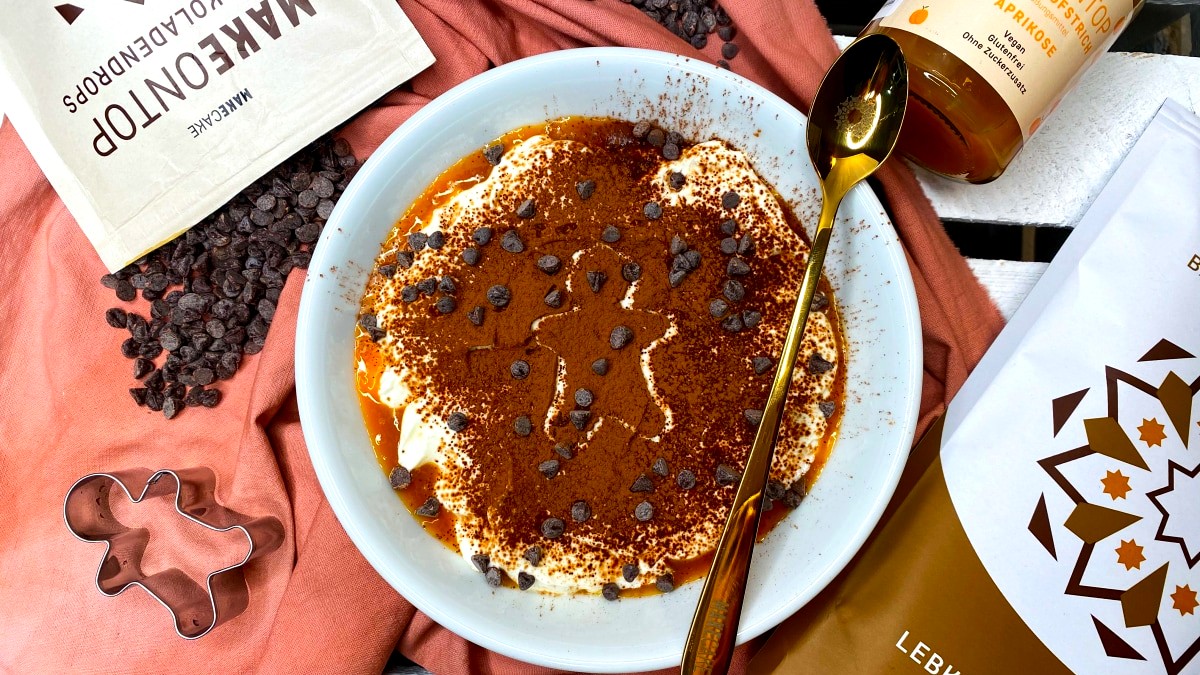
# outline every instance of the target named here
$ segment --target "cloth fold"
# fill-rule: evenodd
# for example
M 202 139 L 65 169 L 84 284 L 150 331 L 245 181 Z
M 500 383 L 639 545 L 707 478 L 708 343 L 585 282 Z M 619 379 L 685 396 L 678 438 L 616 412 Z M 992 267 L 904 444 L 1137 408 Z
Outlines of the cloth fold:
M 146 313 L 145 302 L 122 304 L 97 282 L 105 269 L 13 131 L 9 124 L 0 129 L 0 173 L 7 189 L 0 197 L 0 383 L 0 492 L 7 500 L 0 537 L 0 670 L 11 672 L 379 672 L 394 647 L 435 673 L 551 673 L 481 649 L 439 627 L 400 597 L 374 572 L 349 541 L 319 489 L 303 443 L 294 394 L 293 353 L 296 312 L 303 279 L 293 274 L 280 300 L 266 347 L 228 383 L 222 404 L 213 410 L 186 411 L 176 421 L 134 406 L 127 396 L 130 368 L 117 349 L 126 335 L 104 324 L 104 309 L 118 305 Z M 106 599 L 92 585 L 103 547 L 74 540 L 63 525 L 60 504 L 69 485 L 87 472 L 132 467 L 179 468 L 208 465 L 219 475 L 218 498 L 224 505 L 252 516 L 274 515 L 285 525 L 285 544 L 250 569 L 251 604 L 243 614 L 197 642 L 177 639 L 162 608 L 140 589 Z M 593 45 L 637 46 L 698 56 L 698 52 L 629 5 L 615 0 L 399 0 L 438 59 L 437 64 L 360 114 L 341 130 L 361 159 L 370 153 L 401 123 L 438 94 L 494 65 L 545 51 Z M 909 257 L 925 331 L 925 373 L 919 433 L 939 413 L 1002 325 L 999 315 L 943 231 L 909 169 L 894 161 L 877 178 Z M 837 48 L 811 0 L 747 0 L 727 5 L 741 50 L 731 67 L 805 110 Z M 754 643 L 739 650 L 733 672 L 744 672 Z M 701 57 L 716 61 L 721 43 L 713 38 Z

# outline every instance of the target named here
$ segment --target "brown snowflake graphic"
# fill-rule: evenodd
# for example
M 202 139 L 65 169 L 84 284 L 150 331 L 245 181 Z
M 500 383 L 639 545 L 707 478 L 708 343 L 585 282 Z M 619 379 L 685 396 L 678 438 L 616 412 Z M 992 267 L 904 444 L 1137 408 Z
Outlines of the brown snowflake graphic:
M 1200 377 L 1188 383 L 1172 369 L 1158 385 L 1108 365 L 1104 375 L 1107 416 L 1081 420 L 1088 444 L 1040 459 L 1038 463 L 1074 505 L 1061 525 L 1082 543 L 1064 594 L 1120 603 L 1126 630 L 1150 630 L 1166 675 L 1177 675 L 1200 654 L 1200 636 L 1179 651 L 1169 643 L 1163 624 L 1164 611 L 1181 616 L 1191 615 L 1197 607 L 1193 582 L 1176 586 L 1168 596 L 1168 570 L 1184 571 L 1200 579 L 1200 536 L 1187 511 L 1200 501 L 1200 458 L 1188 446 Z M 1119 538 L 1120 546 L 1098 548 L 1101 542 L 1145 519 L 1152 526 L 1154 518 L 1129 512 L 1133 499 L 1148 500 L 1159 517 L 1154 540 L 1177 546 L 1182 555 L 1148 555 L 1146 546 L 1132 537 Z M 1100 455 L 1121 466 L 1098 475 L 1105 504 L 1089 502 L 1065 470 L 1070 464 Z M 1118 422 L 1123 397 L 1138 392 L 1158 401 L 1164 415 L 1141 419 L 1141 424 L 1127 430 Z M 1113 659 L 1149 660 L 1123 637 L 1092 615 L 1093 623 L 1105 654 Z M 1055 528 L 1043 493 L 1034 509 L 1028 530 L 1056 561 Z M 1109 587 L 1084 582 L 1085 572 L 1096 566 L 1115 564 L 1124 572 L 1143 575 L 1127 587 Z M 1059 435 L 1091 390 L 1083 389 L 1052 400 L 1053 437 Z M 1165 338 L 1144 354 L 1138 363 L 1198 358 Z M 1169 447 L 1163 443 L 1174 433 L 1179 443 Z

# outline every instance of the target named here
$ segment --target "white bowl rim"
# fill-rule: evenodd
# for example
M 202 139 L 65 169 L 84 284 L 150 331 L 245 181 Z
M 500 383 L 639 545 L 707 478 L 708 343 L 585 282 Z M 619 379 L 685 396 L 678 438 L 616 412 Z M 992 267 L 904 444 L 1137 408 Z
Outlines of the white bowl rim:
M 365 559 L 398 593 L 434 621 L 471 642 L 511 658 L 550 667 L 597 672 L 628 672 L 654 670 L 678 665 L 678 657 L 651 657 L 604 664 L 528 652 L 481 632 L 440 607 L 416 587 L 410 588 L 389 571 L 389 564 L 371 545 L 333 474 L 332 459 L 321 452 L 312 452 L 312 436 L 306 428 L 324 425 L 316 400 L 317 383 L 310 380 L 303 366 L 319 356 L 305 326 L 317 325 L 312 292 L 302 296 L 298 313 L 295 355 L 296 393 L 303 433 L 313 468 L 323 492 L 339 522 Z M 794 113 L 799 124 L 806 124 L 806 116 L 776 94 L 750 80 L 703 61 L 669 52 L 623 47 L 588 47 L 544 53 L 500 65 L 462 82 L 431 101 L 393 131 L 364 164 L 345 191 L 327 223 L 327 233 L 341 225 L 342 203 L 352 203 L 382 159 L 418 131 L 429 120 L 475 90 L 528 69 L 539 69 L 561 62 L 625 59 L 691 71 L 715 81 L 723 81 L 763 100 L 769 99 Z M 737 637 L 738 645 L 760 635 L 800 610 L 829 584 L 855 556 L 877 524 L 896 489 L 908 457 L 907 448 L 894 454 L 885 481 L 880 485 L 864 518 L 836 557 L 813 577 L 809 592 L 798 594 L 793 600 L 749 626 L 741 624 Z M 885 249 L 892 265 L 904 272 L 892 279 L 904 301 L 903 349 L 912 355 L 901 396 L 908 404 L 897 412 L 896 431 L 911 444 L 918 419 L 923 369 L 921 324 L 914 285 L 902 245 L 891 228 L 885 228 Z M 892 224 L 880 201 L 866 183 L 857 185 L 846 198 L 863 199 L 868 207 L 878 211 L 883 225 Z M 307 289 L 313 271 L 328 268 L 321 246 L 316 246 L 304 285 Z

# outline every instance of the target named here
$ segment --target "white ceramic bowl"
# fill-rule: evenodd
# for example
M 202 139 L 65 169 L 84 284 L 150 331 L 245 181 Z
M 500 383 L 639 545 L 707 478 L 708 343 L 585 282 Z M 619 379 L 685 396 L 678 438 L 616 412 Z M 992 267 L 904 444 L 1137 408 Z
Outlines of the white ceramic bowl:
M 339 520 L 368 561 L 400 593 L 436 621 L 476 644 L 524 661 L 577 671 L 627 672 L 677 665 L 701 584 L 687 584 L 670 594 L 608 602 L 598 597 L 556 598 L 504 588 L 492 591 L 469 564 L 424 532 L 397 498 L 375 460 L 355 395 L 353 331 L 359 299 L 381 242 L 405 208 L 442 170 L 509 129 L 567 115 L 613 116 L 633 120 L 650 118 L 691 138 L 721 137 L 747 152 L 755 165 L 810 227 L 816 220 L 816 179 L 806 156 L 804 117 L 778 97 L 735 74 L 682 56 L 644 50 L 597 48 L 550 53 L 495 68 L 447 92 L 407 121 L 377 150 L 349 186 L 324 230 L 311 263 L 300 307 L 296 360 L 297 391 L 304 434 L 317 476 Z M 826 268 L 841 309 L 848 344 L 848 389 L 840 438 L 812 494 L 756 549 L 738 642 L 760 635 L 803 606 L 843 568 L 871 531 L 894 490 L 913 437 L 921 376 L 920 326 L 914 291 L 903 252 L 881 205 L 866 185 L 859 185 L 845 199 Z

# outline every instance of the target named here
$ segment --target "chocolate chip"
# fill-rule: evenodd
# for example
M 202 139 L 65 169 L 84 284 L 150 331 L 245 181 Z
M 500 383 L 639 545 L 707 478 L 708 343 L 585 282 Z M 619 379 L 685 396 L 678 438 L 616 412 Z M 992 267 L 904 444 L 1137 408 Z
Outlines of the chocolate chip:
M 723 286 L 723 296 L 732 302 L 739 302 L 745 298 L 745 289 L 741 283 L 732 279 L 728 279 Z
M 743 276 L 749 274 L 751 269 L 747 263 L 740 258 L 734 257 L 729 260 L 727 267 L 727 274 L 731 276 Z
M 111 308 L 106 310 L 105 317 L 107 323 L 112 327 L 122 329 L 127 328 L 128 315 L 125 311 L 119 308 Z
M 715 478 L 718 485 L 726 486 L 737 483 L 741 476 L 725 464 L 719 464 L 715 471 Z
M 729 255 L 733 255 L 737 252 L 738 241 L 732 237 L 726 237 L 721 240 L 719 247 L 722 254 Z
M 134 370 L 133 374 L 135 379 L 140 380 L 150 374 L 154 369 L 154 365 L 152 361 L 146 358 L 137 358 L 134 363 Z
M 571 422 L 576 429 L 581 430 L 585 429 L 591 417 L 591 411 L 587 410 L 571 410 L 568 415 Z
M 668 183 L 671 188 L 675 190 L 681 189 L 686 183 L 686 178 L 683 173 L 676 171 L 671 171 L 668 176 Z
M 543 536 L 549 539 L 555 539 L 561 536 L 565 530 L 565 524 L 563 520 L 555 517 L 549 517 L 543 521 L 540 528 Z
M 590 506 L 584 501 L 580 500 L 573 503 L 571 507 L 571 515 L 573 520 L 581 523 L 586 521 L 591 517 L 592 513 Z
M 687 270 L 681 269 L 673 269 L 669 272 L 668 279 L 670 287 L 675 288 L 682 284 L 682 283 L 686 278 L 688 273 Z
M 638 565 L 630 563 L 622 565 L 622 577 L 627 582 L 633 582 L 637 577 L 639 573 L 639 569 Z
M 793 487 L 785 491 L 783 499 L 784 504 L 790 508 L 794 508 L 798 507 L 804 498 L 805 494 L 802 482 L 793 483 Z M 797 491 L 797 486 L 801 487 Z
M 636 519 L 641 522 L 646 522 L 652 519 L 654 514 L 653 506 L 647 501 L 642 501 L 635 507 L 634 514 Z
M 560 469 L 560 462 L 555 459 L 549 459 L 538 464 L 537 469 L 545 478 L 552 479 L 557 475 Z
M 665 458 L 659 457 L 654 462 L 652 466 L 652 471 L 657 475 L 661 477 L 666 477 L 669 473 L 669 466 Z
M 409 269 L 412 265 L 415 259 L 413 253 L 409 251 L 400 251 L 396 253 L 396 261 L 397 265 L 404 269 Z
M 425 233 L 418 231 L 407 234 L 407 241 L 413 252 L 418 252 L 425 248 L 429 238 Z
M 609 359 L 601 358 L 594 361 L 591 365 L 591 369 L 596 375 L 603 376 L 609 372 L 610 366 Z
M 615 583 L 607 583 L 603 585 L 601 593 L 604 599 L 610 601 L 616 601 L 619 597 L 620 591 L 619 586 Z
M 544 298 L 544 303 L 551 308 L 558 308 L 562 306 L 564 300 L 562 292 L 556 288 L 552 288 L 546 295 Z
M 216 374 L 211 368 L 205 367 L 195 368 L 192 374 L 192 378 L 196 385 L 205 386 L 212 384 L 216 378 Z
M 735 34 L 735 30 L 733 26 L 722 26 L 716 30 L 720 39 L 727 42 L 733 39 Z
M 721 326 L 723 329 L 731 333 L 740 333 L 745 327 L 742 317 L 737 314 L 732 314 L 722 321 Z
M 123 342 L 121 342 L 121 355 L 128 359 L 137 359 L 142 353 L 142 346 L 139 345 L 137 340 L 134 340 L 133 337 L 129 337 Z
M 475 306 L 467 315 L 467 317 L 472 324 L 476 326 L 482 325 L 484 317 L 484 308 L 480 306 Z
M 767 498 L 773 501 L 778 501 L 784 498 L 785 488 L 783 484 L 777 481 L 769 480 L 766 484 L 764 491 Z
M 655 202 L 647 202 L 643 208 L 643 213 L 649 220 L 656 220 L 662 217 L 663 214 L 663 210 L 661 206 Z
M 577 193 L 582 200 L 588 200 L 594 193 L 596 188 L 596 184 L 594 180 L 589 179 L 576 183 L 576 189 Z
M 669 246 L 669 251 L 672 256 L 679 256 L 689 248 L 687 244 L 680 235 L 674 235 L 671 240 Z
M 721 52 L 722 56 L 726 59 L 731 59 L 738 55 L 739 49 L 735 43 L 727 42 L 722 45 Z
M 502 235 L 501 242 L 501 248 L 510 253 L 517 254 L 523 252 L 525 248 L 524 243 L 518 234 L 515 230 L 508 230 Z
M 558 444 L 554 448 L 554 452 L 564 459 L 569 460 L 573 458 L 573 451 L 568 445 Z
M 622 276 L 627 282 L 632 283 L 640 279 L 642 272 L 641 266 L 635 262 L 630 262 L 622 265 Z
M 474 242 L 482 246 L 488 244 L 491 240 L 494 234 L 493 228 L 485 226 L 477 228 L 472 235 Z
M 431 277 L 421 281 L 416 284 L 417 289 L 423 294 L 427 296 L 431 296 L 436 292 L 438 280 L 435 278 Z
M 723 300 L 719 299 L 715 299 L 710 302 L 709 307 L 710 315 L 714 318 L 720 318 L 726 314 L 728 310 L 728 304 Z
M 416 515 L 431 518 L 438 516 L 441 506 L 439 501 L 434 497 L 429 497 L 422 505 L 415 510 Z
M 501 143 L 494 143 L 484 147 L 483 154 L 487 162 L 492 166 L 498 166 L 505 151 L 505 146 Z
M 536 204 L 532 197 L 523 201 L 518 207 L 515 214 L 520 218 L 525 219 L 532 219 L 536 214 Z
M 389 473 L 389 482 L 392 488 L 397 489 L 405 489 L 411 484 L 412 478 L 410 471 L 402 466 L 397 466 Z
M 486 296 L 490 304 L 497 308 L 502 308 L 507 306 L 511 299 L 511 292 L 505 285 L 493 285 L 486 291 Z
M 610 331 L 610 344 L 611 348 L 619 350 L 627 345 L 633 338 L 633 334 L 630 328 L 623 325 L 619 325 Z
M 475 266 L 479 263 L 481 255 L 479 250 L 473 247 L 469 247 L 464 249 L 461 255 L 462 258 L 465 263 L 470 266 Z
M 172 419 L 177 416 L 180 411 L 185 407 L 181 397 L 169 396 L 164 399 L 162 412 L 167 419 Z
M 138 387 L 140 388 L 130 388 L 129 392 L 134 400 L 136 405 L 141 406 L 145 406 L 148 391 L 147 389 Z
M 543 555 L 542 550 L 540 546 L 535 545 L 528 548 L 523 554 L 523 558 L 535 567 L 539 566 Z
M 721 233 L 731 237 L 737 232 L 737 222 L 733 219 L 727 219 L 721 223 L 720 228 Z
M 814 352 L 810 357 L 808 364 L 809 372 L 815 375 L 820 375 L 830 371 L 834 366 L 834 364 L 826 360 L 818 353 Z
M 744 256 L 753 254 L 755 250 L 755 243 L 751 233 L 745 233 L 740 239 L 738 245 L 737 253 Z
M 674 143 L 669 142 L 665 142 L 661 150 L 663 158 L 669 161 L 673 161 L 679 159 L 680 155 L 680 147 Z
M 689 490 L 696 486 L 696 475 L 690 470 L 685 469 L 679 472 L 676 477 L 676 484 L 682 489 Z
M 519 380 L 525 379 L 530 374 L 530 364 L 524 360 L 515 360 L 510 366 L 510 373 L 513 378 Z
M 655 586 L 657 590 L 663 593 L 671 593 L 675 588 L 673 577 L 670 573 L 659 576 L 655 583 Z
M 465 430 L 469 423 L 469 419 L 467 415 L 459 410 L 450 414 L 447 419 L 447 424 L 450 429 L 455 432 L 461 432 Z
M 630 492 L 638 493 L 649 492 L 653 490 L 654 486 L 652 480 L 644 474 L 641 474 L 632 484 L 630 488 Z
M 556 256 L 548 254 L 540 257 L 536 264 L 537 268 L 548 275 L 552 275 L 558 272 L 561 268 L 561 260 Z
M 532 424 L 529 416 L 519 416 L 514 422 L 513 428 L 516 435 L 520 437 L 526 437 L 530 435 L 532 431 Z
M 486 573 L 490 566 L 490 556 L 483 554 L 475 554 L 470 557 L 470 561 L 475 568 L 481 573 Z
M 101 277 L 100 283 L 104 287 L 111 290 L 115 290 L 120 279 L 120 278 L 113 274 L 106 274 Z M 116 326 L 120 328 L 124 326 Z
M 666 133 L 665 142 L 669 143 L 673 143 L 677 145 L 682 145 L 683 141 L 683 138 L 682 134 L 676 131 L 670 131 Z
M 118 281 L 115 291 L 116 297 L 120 300 L 128 302 L 134 300 L 137 294 L 135 289 L 129 281 L 123 279 Z
M 431 233 L 430 234 L 427 241 L 427 245 L 430 249 L 437 250 L 441 249 L 445 243 L 445 235 L 439 230 Z
M 607 243 L 615 243 L 621 239 L 621 231 L 614 225 L 607 225 L 601 233 L 601 240 Z
M 519 590 L 527 590 L 533 586 L 535 582 L 535 577 L 532 575 L 522 571 L 517 574 L 518 576 L 517 581 Z
M 487 569 L 485 573 L 485 578 L 486 582 L 490 587 L 497 588 L 501 586 L 503 578 L 503 576 L 499 568 L 492 566 Z
M 836 404 L 832 401 L 826 401 L 818 404 L 819 412 L 827 419 L 832 417 L 836 409 Z
M 441 278 L 438 284 L 438 289 L 445 294 L 454 295 L 457 291 L 457 287 L 453 279 L 448 275 Z
M 752 366 L 756 375 L 761 375 L 771 370 L 774 364 L 771 358 L 764 356 L 760 356 L 752 358 Z
M 660 147 L 666 142 L 666 134 L 660 129 L 655 128 L 649 131 L 646 136 L 647 142 L 656 147 Z
M 581 408 L 587 408 L 591 406 L 594 401 L 594 396 L 592 392 L 585 388 L 578 388 L 574 394 L 574 399 L 577 405 Z
M 634 125 L 631 132 L 634 137 L 639 139 L 644 137 L 648 134 L 652 127 L 651 123 L 642 119 L 635 124 Z
M 453 297 L 444 296 L 435 303 L 435 306 L 439 313 L 443 314 L 450 314 L 456 309 L 456 303 Z
M 414 285 L 407 285 L 401 289 L 401 300 L 406 303 L 411 303 L 417 300 L 420 294 L 420 290 Z
M 708 38 L 706 34 L 702 33 L 698 33 L 690 38 L 690 43 L 696 50 L 702 50 L 707 46 Z
M 589 286 L 594 293 L 599 293 L 607 279 L 607 275 L 601 271 L 588 270 L 585 275 Z
M 763 411 L 758 409 L 744 409 L 743 415 L 747 423 L 752 427 L 758 427 L 761 423 L 763 416 Z
M 753 310 L 744 310 L 742 313 L 742 320 L 746 328 L 752 328 L 759 324 L 762 319 L 762 315 L 760 312 Z
M 817 290 L 814 294 L 812 302 L 810 305 L 810 311 L 820 311 L 826 308 L 829 304 L 828 297 L 823 293 Z

